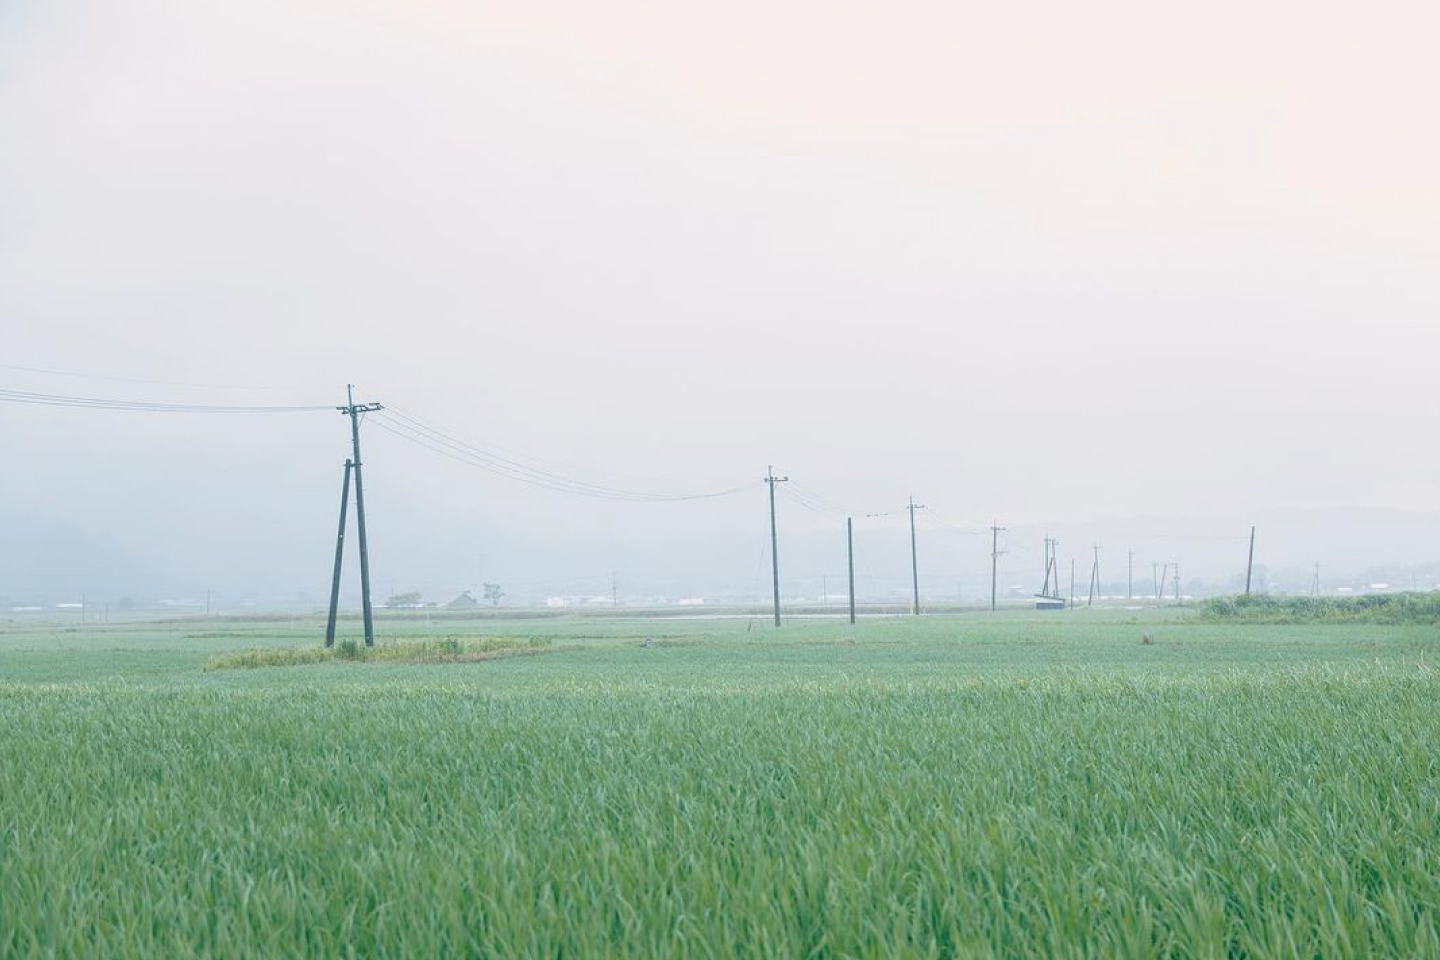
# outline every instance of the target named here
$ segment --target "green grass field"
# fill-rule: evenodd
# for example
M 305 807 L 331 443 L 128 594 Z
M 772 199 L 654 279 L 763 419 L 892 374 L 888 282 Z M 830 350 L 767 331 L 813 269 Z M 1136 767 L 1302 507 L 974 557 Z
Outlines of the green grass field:
M 795 623 L 778 632 L 761 622 L 571 619 L 381 620 L 382 639 L 454 639 L 464 650 L 525 645 L 528 654 L 467 662 L 335 662 L 225 669 L 217 653 L 316 643 L 318 622 L 207 620 L 86 626 L 0 624 L 0 957 L 877 957 L 1440 957 L 1440 635 L 1434 626 L 1217 624 L 1176 615 L 1075 612 Z

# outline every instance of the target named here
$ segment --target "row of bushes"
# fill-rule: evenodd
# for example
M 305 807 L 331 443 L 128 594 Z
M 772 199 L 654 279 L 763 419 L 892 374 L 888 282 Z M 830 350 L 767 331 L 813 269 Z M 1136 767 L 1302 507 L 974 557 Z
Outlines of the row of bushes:
M 1403 624 L 1440 622 L 1440 593 L 1397 593 L 1348 597 L 1283 597 L 1263 595 L 1241 595 L 1207 599 L 1198 604 L 1200 618 L 1221 621 L 1261 623 L 1308 623 L 1313 622 Z

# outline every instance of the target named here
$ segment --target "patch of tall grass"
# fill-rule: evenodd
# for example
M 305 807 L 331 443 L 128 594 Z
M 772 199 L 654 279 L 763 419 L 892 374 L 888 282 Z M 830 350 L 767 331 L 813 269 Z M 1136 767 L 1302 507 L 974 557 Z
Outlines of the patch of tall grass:
M 1440 623 L 1440 593 L 1405 592 L 1347 597 L 1305 597 L 1258 595 L 1240 595 L 1207 599 L 1198 603 L 1198 617 L 1203 620 L 1254 623 L 1369 623 L 1393 625 L 1427 623 Z
M 428 639 L 381 642 L 370 648 L 353 640 L 344 640 L 329 648 L 321 646 L 291 647 L 265 647 L 216 654 L 207 661 L 205 670 L 218 670 L 292 666 L 340 661 L 384 663 L 417 663 L 470 662 L 538 652 L 553 648 L 549 639 L 494 637 L 468 638 L 445 637 Z

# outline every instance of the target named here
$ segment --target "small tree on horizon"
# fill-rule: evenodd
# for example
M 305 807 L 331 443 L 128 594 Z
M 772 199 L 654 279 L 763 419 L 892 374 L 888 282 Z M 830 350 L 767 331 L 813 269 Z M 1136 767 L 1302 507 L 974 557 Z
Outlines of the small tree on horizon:
M 484 598 L 494 606 L 498 607 L 499 602 L 506 595 L 499 583 L 483 583 L 483 590 Z

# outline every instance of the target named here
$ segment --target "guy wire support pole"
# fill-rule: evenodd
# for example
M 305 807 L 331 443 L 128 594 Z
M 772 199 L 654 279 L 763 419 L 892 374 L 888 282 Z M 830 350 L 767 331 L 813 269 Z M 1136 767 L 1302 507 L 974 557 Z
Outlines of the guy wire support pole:
M 359 554 L 361 575 L 362 601 L 365 645 L 374 646 L 374 629 L 370 585 L 369 565 L 364 506 L 359 430 L 360 414 L 382 410 L 383 406 L 378 403 L 356 405 L 353 400 L 353 385 L 347 385 L 347 406 L 336 408 L 351 418 L 352 432 L 353 462 L 352 467 L 355 489 Z
M 325 642 L 326 648 L 334 646 L 337 620 L 339 593 L 340 588 L 350 484 L 350 478 L 353 462 L 347 458 L 344 468 L 335 557 Z
M 1246 580 L 1245 594 L 1249 595 L 1251 590 L 1256 527 L 1252 525 L 1250 533 Z
M 920 612 L 920 605 L 918 585 L 918 564 L 916 542 L 915 513 L 916 509 L 923 509 L 923 505 L 917 505 L 911 495 L 908 504 L 912 561 L 912 583 L 913 593 L 912 614 L 918 616 Z
M 1094 545 L 1094 561 L 1092 568 L 1089 595 L 1087 602 L 1087 607 L 1093 607 L 1093 601 L 1096 595 L 1099 591 L 1099 576 L 1098 557 L 1099 545 Z
M 767 468 L 767 476 L 764 481 L 769 489 L 769 498 L 770 520 L 772 547 L 772 569 L 774 613 L 774 624 L 778 629 L 781 625 L 780 588 L 778 568 L 778 539 L 776 522 L 775 485 L 780 482 L 787 482 L 789 477 L 776 477 L 773 472 L 773 465 Z
M 856 608 L 854 568 L 853 533 L 853 518 L 847 516 L 848 577 L 849 585 L 848 595 L 849 599 L 849 620 L 852 625 L 856 623 Z

